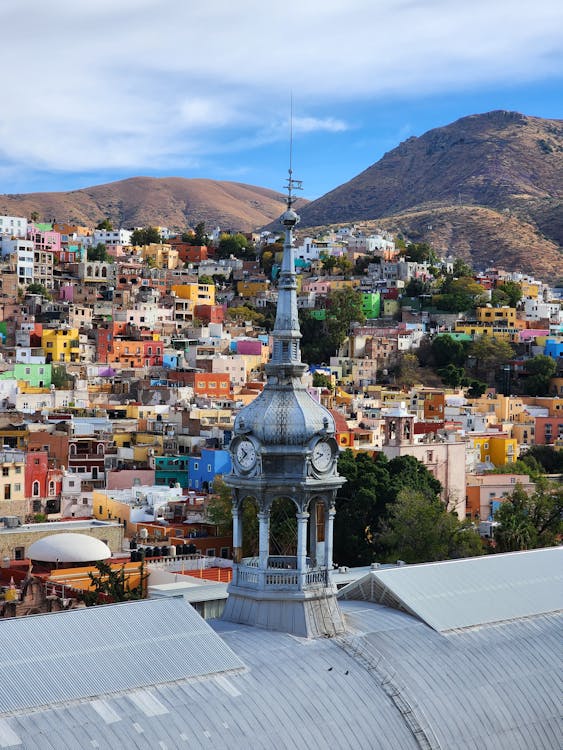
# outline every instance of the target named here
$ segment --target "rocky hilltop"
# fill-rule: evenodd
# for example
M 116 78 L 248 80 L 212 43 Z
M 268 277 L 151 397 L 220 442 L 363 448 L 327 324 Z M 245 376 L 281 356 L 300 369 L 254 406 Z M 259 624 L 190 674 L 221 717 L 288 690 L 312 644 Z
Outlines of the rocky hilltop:
M 300 210 L 302 226 L 323 226 L 340 223 L 374 221 L 392 231 L 400 231 L 414 241 L 429 241 L 440 251 L 450 251 L 478 265 L 493 264 L 529 271 L 545 277 L 554 274 L 562 275 L 563 215 L 563 121 L 542 119 L 513 112 L 496 111 L 465 117 L 451 124 L 408 139 L 356 177 Z
M 237 183 L 201 179 L 136 177 L 98 186 L 67 192 L 50 192 L 0 196 L 0 214 L 29 217 L 34 210 L 43 221 L 53 220 L 88 225 L 94 225 L 107 216 L 117 226 L 129 227 L 155 225 L 166 226 L 174 230 L 182 230 L 203 220 L 209 229 L 217 225 L 226 230 L 250 231 L 279 217 L 285 207 L 285 196 L 268 189 Z

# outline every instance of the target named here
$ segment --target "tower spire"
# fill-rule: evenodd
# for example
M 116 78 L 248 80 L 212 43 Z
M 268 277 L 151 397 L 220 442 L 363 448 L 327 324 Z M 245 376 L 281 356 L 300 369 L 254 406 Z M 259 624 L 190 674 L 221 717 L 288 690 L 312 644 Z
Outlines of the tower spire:
M 293 231 L 300 218 L 293 208 L 295 200 L 294 192 L 302 189 L 302 182 L 294 178 L 292 165 L 293 153 L 293 101 L 291 100 L 289 165 L 286 183 L 287 195 L 287 208 L 280 220 L 285 230 L 284 249 L 278 284 L 278 297 L 276 317 L 273 333 L 273 356 L 267 367 L 267 373 L 279 376 L 301 376 L 307 367 L 301 363 L 300 342 L 301 336 L 298 316 L 297 299 L 297 288 Z

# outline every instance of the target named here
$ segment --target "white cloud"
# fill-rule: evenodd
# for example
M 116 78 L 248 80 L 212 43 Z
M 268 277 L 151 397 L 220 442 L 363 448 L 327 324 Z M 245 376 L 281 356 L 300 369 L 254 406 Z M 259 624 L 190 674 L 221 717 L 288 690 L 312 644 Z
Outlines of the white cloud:
M 0 23 L 3 30 L 0 60 L 3 72 L 0 154 L 7 163 L 70 170 L 105 168 L 164 168 L 182 158 L 189 164 L 208 156 L 288 137 L 286 127 L 278 124 L 288 106 L 290 89 L 295 95 L 295 136 L 318 132 L 341 133 L 348 129 L 345 107 L 353 101 L 413 96 L 539 79 L 563 73 L 560 31 L 563 26 L 563 4 L 554 1 L 480 0 L 465 3 L 448 0 L 309 0 L 295 5 L 277 0 L 208 0 L 204 3 L 173 0 L 4 0 L 0 5 Z

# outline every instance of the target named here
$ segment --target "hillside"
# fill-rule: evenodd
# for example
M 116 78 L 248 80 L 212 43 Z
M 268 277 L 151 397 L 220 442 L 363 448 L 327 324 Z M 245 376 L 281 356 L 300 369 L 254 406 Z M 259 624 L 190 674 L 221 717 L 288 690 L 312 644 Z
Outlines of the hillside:
M 36 210 L 41 220 L 49 221 L 53 219 L 92 226 L 108 216 L 115 225 L 127 227 L 155 225 L 166 226 L 174 230 L 182 230 L 189 226 L 193 227 L 202 220 L 210 228 L 219 226 L 223 229 L 250 231 L 279 217 L 285 208 L 284 196 L 272 190 L 238 183 L 200 179 L 137 177 L 70 192 L 50 192 L 0 196 L 0 214 L 28 216 Z
M 538 273 L 544 276 L 554 273 L 561 275 L 563 235 L 563 122 L 526 116 L 511 112 L 497 111 L 463 118 L 447 126 L 429 131 L 422 136 L 409 138 L 355 178 L 301 209 L 301 227 L 374 220 L 393 231 L 400 231 L 413 240 L 431 242 L 440 250 L 447 250 L 471 260 L 477 265 L 491 263 Z

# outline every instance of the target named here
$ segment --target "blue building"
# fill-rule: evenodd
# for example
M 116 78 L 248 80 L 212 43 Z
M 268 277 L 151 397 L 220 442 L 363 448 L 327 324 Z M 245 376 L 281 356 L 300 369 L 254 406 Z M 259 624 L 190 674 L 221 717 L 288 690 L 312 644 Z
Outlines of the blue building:
M 189 488 L 195 490 L 210 490 L 214 480 L 217 475 L 225 475 L 231 472 L 231 461 L 230 454 L 227 450 L 219 449 L 210 449 L 202 448 L 200 456 L 187 456 L 188 466 Z
M 556 359 L 563 356 L 563 342 L 559 341 L 555 339 L 546 339 L 544 350 L 544 354 L 552 358 Z

